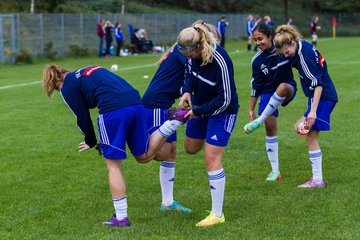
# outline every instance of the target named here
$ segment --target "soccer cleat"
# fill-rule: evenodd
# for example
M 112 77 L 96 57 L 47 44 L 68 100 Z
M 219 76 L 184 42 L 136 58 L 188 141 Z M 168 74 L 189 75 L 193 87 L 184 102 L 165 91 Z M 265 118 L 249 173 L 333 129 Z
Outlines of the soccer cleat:
M 298 188 L 322 188 L 326 187 L 326 183 L 322 180 L 319 182 L 312 181 L 314 180 L 312 178 L 310 181 L 303 183 L 305 184 L 298 185 Z
M 173 203 L 168 206 L 166 206 L 162 204 L 160 206 L 160 210 L 162 211 L 179 212 L 183 212 L 192 213 L 192 210 L 183 206 L 178 202 L 174 200 Z
M 107 221 L 102 223 L 104 226 L 113 227 L 130 227 L 130 225 L 131 225 L 129 220 L 128 217 L 122 218 L 124 219 L 119 220 L 116 218 L 116 214 L 113 214 L 112 218 Z
M 167 113 L 169 120 L 177 120 L 183 123 L 185 123 L 187 119 L 187 118 L 183 117 L 191 110 L 187 109 L 179 109 L 171 108 L 167 110 Z
M 249 134 L 253 132 L 261 126 L 261 124 L 256 118 L 255 120 L 249 123 L 244 126 L 244 132 L 247 134 Z
M 281 175 L 280 172 L 272 172 L 274 171 L 270 172 L 267 178 L 266 177 L 266 181 L 274 181 L 279 180 L 281 179 Z
M 195 226 L 200 227 L 207 227 L 222 223 L 226 222 L 225 221 L 225 218 L 223 214 L 221 218 L 216 216 L 214 213 L 210 212 L 210 214 L 204 219 L 195 225 Z
M 298 134 L 301 135 L 305 135 L 310 131 L 310 127 L 306 121 L 302 121 L 304 122 L 300 122 L 297 127 L 298 129 Z

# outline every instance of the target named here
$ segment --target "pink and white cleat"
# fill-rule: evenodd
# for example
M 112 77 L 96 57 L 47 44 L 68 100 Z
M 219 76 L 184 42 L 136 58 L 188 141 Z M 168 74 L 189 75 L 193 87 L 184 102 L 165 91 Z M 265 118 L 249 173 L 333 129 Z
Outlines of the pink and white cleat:
M 311 180 L 300 185 L 298 185 L 298 188 L 322 188 L 326 187 L 326 183 L 322 180 L 318 182 L 313 180 L 312 178 Z

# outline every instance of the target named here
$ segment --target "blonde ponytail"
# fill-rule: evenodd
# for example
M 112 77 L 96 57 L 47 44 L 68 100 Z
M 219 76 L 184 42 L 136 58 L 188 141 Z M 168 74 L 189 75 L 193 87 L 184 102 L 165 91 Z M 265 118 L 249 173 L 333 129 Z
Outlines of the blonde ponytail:
M 293 42 L 292 41 L 298 42 L 301 38 L 301 35 L 297 29 L 294 26 L 290 25 L 281 25 L 276 28 L 276 33 L 274 38 L 275 44 L 276 49 L 279 50 L 285 45 L 289 45 Z

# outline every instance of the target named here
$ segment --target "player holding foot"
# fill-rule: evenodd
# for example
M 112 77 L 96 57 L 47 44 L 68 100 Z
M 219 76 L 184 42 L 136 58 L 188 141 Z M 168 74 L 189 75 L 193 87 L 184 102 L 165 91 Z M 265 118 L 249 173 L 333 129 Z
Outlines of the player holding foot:
M 244 126 L 244 131 L 248 134 L 254 131 L 258 128 L 265 122 L 266 138 L 266 148 L 268 157 L 272 170 L 266 179 L 268 181 L 275 181 L 281 179 L 279 168 L 277 127 L 278 107 L 285 106 L 296 96 L 296 83 L 294 80 L 291 67 L 290 62 L 283 57 L 276 53 L 273 41 L 274 33 L 273 29 L 263 22 L 254 28 L 253 33 L 253 37 L 256 44 L 260 50 L 253 58 L 252 63 L 251 96 L 249 108 L 249 117 L 252 122 L 249 123 Z M 260 98 L 258 114 L 261 115 L 257 118 L 254 110 L 259 96 Z
M 184 83 L 184 79 L 188 76 L 185 72 L 186 57 L 180 53 L 176 43 L 169 51 L 164 54 L 162 58 L 158 61 L 159 67 L 155 74 L 142 98 L 142 102 L 145 107 L 146 115 L 147 115 L 148 131 L 150 134 L 158 129 L 160 125 L 168 119 L 167 111 L 175 102 L 175 100 L 181 96 L 181 88 Z M 174 200 L 173 191 L 175 176 L 175 165 L 177 138 L 176 133 L 175 133 L 169 137 L 159 152 L 156 154 L 155 159 L 161 161 L 159 174 L 162 196 L 162 202 L 160 206 L 160 210 L 165 211 L 181 211 L 191 213 L 191 210 L 183 206 L 178 202 Z M 216 27 L 201 20 L 197 20 L 194 24 L 200 23 L 206 27 L 217 39 L 221 36 Z M 172 118 L 180 118 L 188 112 L 183 110 L 177 111 L 169 110 L 169 113 Z
M 297 122 L 294 127 L 295 131 L 299 132 L 298 125 L 302 123 L 306 120 L 306 123 L 311 130 L 305 135 L 309 153 L 309 157 L 312 169 L 312 180 L 298 186 L 300 188 L 325 187 L 322 171 L 322 153 L 318 142 L 318 138 L 320 131 L 330 131 L 330 116 L 338 100 L 337 92 L 329 75 L 326 62 L 322 55 L 308 42 L 301 39 L 300 34 L 295 27 L 291 26 L 281 25 L 276 30 L 275 42 L 276 50 L 281 54 L 289 59 L 291 63 L 298 71 L 303 91 L 308 100 L 308 108 L 304 115 Z
M 186 151 L 191 154 L 195 154 L 205 147 L 205 158 L 207 171 L 210 184 L 210 188 L 212 203 L 212 208 L 210 214 L 204 219 L 195 225 L 199 227 L 206 227 L 225 222 L 225 218 L 223 214 L 223 207 L 225 184 L 225 173 L 221 162 L 223 153 L 233 130 L 235 124 L 239 106 L 234 79 L 233 65 L 231 59 L 223 48 L 218 45 L 216 40 L 212 34 L 201 24 L 196 24 L 192 27 L 186 28 L 179 33 L 178 40 L 178 48 L 188 59 L 187 63 L 188 71 L 191 77 L 183 88 L 183 95 L 180 100 L 180 106 L 183 108 L 186 101 L 193 109 L 187 113 L 185 117 L 189 117 L 186 128 L 185 147 Z
M 126 227 L 131 225 L 127 215 L 127 209 L 126 188 L 121 166 L 121 160 L 126 159 L 126 142 L 129 147 L 136 160 L 140 163 L 146 163 L 150 161 L 165 142 L 167 138 L 173 134 L 183 122 L 176 120 L 169 120 L 163 123 L 158 130 L 153 132 L 149 139 L 146 127 L 146 119 L 143 105 L 138 91 L 132 87 L 129 83 L 115 74 L 105 69 L 98 66 L 92 66 L 83 68 L 72 72 L 56 65 L 50 65 L 44 69 L 43 76 L 43 87 L 49 98 L 55 90 L 60 92 L 65 102 L 76 117 L 78 127 L 84 135 L 84 142 L 79 143 L 79 152 L 87 150 L 96 146 L 97 142 L 89 110 L 97 107 L 99 111 L 98 122 L 98 131 L 101 151 L 106 161 L 108 170 L 109 184 L 115 210 L 115 213 L 110 220 L 103 223 L 104 225 L 112 227 Z

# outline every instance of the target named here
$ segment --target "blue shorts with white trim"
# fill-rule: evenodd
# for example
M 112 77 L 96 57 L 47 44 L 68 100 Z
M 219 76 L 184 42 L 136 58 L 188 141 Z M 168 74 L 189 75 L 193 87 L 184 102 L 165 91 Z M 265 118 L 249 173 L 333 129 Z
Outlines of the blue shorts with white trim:
M 186 136 L 196 139 L 206 139 L 206 143 L 213 145 L 223 147 L 227 146 L 230 137 L 235 125 L 237 117 L 237 114 L 221 114 L 213 116 L 200 117 L 193 119 L 187 121 L 186 132 Z
M 145 108 L 146 119 L 147 125 L 147 131 L 149 135 L 150 135 L 160 127 L 164 122 L 168 120 L 167 111 L 167 109 L 163 108 L 154 108 L 156 109 L 149 108 Z M 170 143 L 176 141 L 177 141 L 177 137 L 176 132 L 170 136 L 170 137 L 165 141 Z
M 317 116 L 316 120 L 314 124 L 311 129 L 311 130 L 324 131 L 329 131 L 331 126 L 330 125 L 330 117 L 331 113 L 336 105 L 337 102 L 325 100 L 320 100 L 318 106 L 316 114 Z M 305 117 L 307 117 L 311 109 L 312 101 L 313 103 L 313 98 L 309 98 L 308 103 L 308 107 L 307 111 L 304 114 Z
M 113 111 L 104 114 L 100 114 L 98 118 L 98 127 L 100 143 L 100 147 L 104 157 L 108 159 L 117 160 L 126 158 L 126 142 L 133 156 L 144 154 L 147 150 L 149 135 L 147 134 L 145 114 L 143 105 L 135 105 L 133 106 L 123 107 Z

